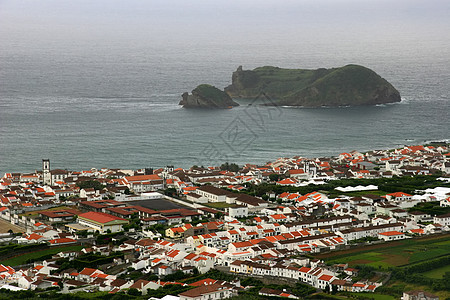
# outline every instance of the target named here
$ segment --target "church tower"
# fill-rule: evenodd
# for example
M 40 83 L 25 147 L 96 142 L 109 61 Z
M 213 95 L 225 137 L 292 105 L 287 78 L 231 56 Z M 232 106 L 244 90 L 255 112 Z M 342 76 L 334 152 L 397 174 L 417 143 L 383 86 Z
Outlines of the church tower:
M 43 181 L 44 185 L 51 185 L 51 181 L 50 164 L 50 160 L 48 159 L 44 159 L 42 160 L 43 168 Z

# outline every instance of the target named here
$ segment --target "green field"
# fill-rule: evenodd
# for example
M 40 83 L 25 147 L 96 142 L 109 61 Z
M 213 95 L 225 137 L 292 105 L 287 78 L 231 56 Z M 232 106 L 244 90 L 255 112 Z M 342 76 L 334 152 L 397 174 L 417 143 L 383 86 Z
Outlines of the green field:
M 386 295 L 373 293 L 348 293 L 351 295 L 358 296 L 362 296 L 366 297 L 370 299 L 379 300 L 393 300 L 398 299 L 395 297 L 390 295 Z
M 325 258 L 326 261 L 332 263 L 347 263 L 351 266 L 362 265 L 369 265 L 378 268 L 386 269 L 390 267 L 405 265 L 434 258 L 450 253 L 450 239 L 447 237 L 441 237 L 434 239 L 426 239 L 422 240 L 414 239 L 409 239 L 391 243 L 382 244 L 371 249 L 363 248 L 359 251 L 341 255 L 337 251 L 335 255 Z
M 353 197 L 360 196 L 364 196 L 370 194 L 379 196 L 383 196 L 389 193 L 381 190 L 357 191 L 353 192 L 343 192 L 336 190 L 331 191 L 334 193 L 350 196 Z
M 0 265 L 1 264 L 9 266 L 13 266 L 25 264 L 29 259 L 36 259 L 46 255 L 52 255 L 56 254 L 60 252 L 71 251 L 79 251 L 84 248 L 84 246 L 78 245 L 72 245 L 68 246 L 54 248 L 50 248 L 34 252 L 25 253 L 25 254 L 13 257 L 6 260 L 0 261 Z
M 400 281 L 395 281 L 393 282 L 389 282 L 386 286 L 402 292 L 405 291 L 415 291 L 413 290 L 421 291 L 425 291 L 433 294 L 444 300 L 448 299 L 450 296 L 450 291 L 437 291 L 432 289 L 432 287 L 424 285 L 418 284 L 407 283 Z M 395 299 L 399 299 L 399 296 L 398 298 Z
M 444 275 L 446 272 L 450 272 L 450 265 L 449 265 L 438 268 L 424 273 L 422 274 L 430 278 L 437 279 L 442 279 Z

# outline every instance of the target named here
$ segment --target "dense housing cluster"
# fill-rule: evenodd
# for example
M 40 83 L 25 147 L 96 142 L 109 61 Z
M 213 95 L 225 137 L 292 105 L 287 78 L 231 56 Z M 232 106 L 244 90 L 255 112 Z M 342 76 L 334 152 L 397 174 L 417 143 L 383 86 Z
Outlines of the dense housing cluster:
M 191 283 L 161 280 L 175 275 L 188 277 L 198 273 L 203 274 L 217 268 L 237 278 L 244 276 L 293 280 L 307 284 L 317 289 L 354 292 L 374 292 L 384 281 L 359 276 L 359 270 L 346 264 L 328 264 L 312 255 L 348 249 L 359 243 L 375 244 L 441 233 L 450 231 L 450 212 L 444 212 L 450 205 L 450 189 L 448 185 L 450 173 L 450 150 L 444 145 L 429 146 L 406 146 L 401 149 L 343 153 L 335 157 L 309 159 L 300 157 L 281 158 L 262 166 L 225 164 L 220 167 L 163 168 L 134 170 L 116 169 L 93 169 L 86 171 L 50 170 L 50 160 L 43 160 L 43 169 L 30 173 L 6 173 L 0 180 L 0 216 L 4 223 L 11 224 L 11 232 L 0 236 L 0 243 L 19 246 L 39 245 L 40 249 L 63 249 L 47 257 L 19 265 L 0 265 L 0 278 L 3 283 L 22 289 L 42 289 L 56 287 L 65 292 L 76 290 L 96 290 L 114 293 L 135 289 L 144 294 L 170 284 L 186 288 L 177 294 L 180 299 L 221 299 L 233 296 L 246 289 L 240 282 L 209 279 Z M 324 189 L 334 182 L 366 183 L 372 179 L 413 178 L 426 175 L 432 176 L 443 185 L 423 190 L 386 192 L 374 184 L 355 184 Z M 296 298 L 294 293 L 267 288 L 260 290 L 259 295 Z M 427 203 L 437 203 L 444 213 L 427 212 L 416 208 Z M 142 278 L 130 278 L 131 274 L 143 274 Z M 2 261 L 15 256 L 10 252 Z M 98 261 L 94 269 L 92 261 Z

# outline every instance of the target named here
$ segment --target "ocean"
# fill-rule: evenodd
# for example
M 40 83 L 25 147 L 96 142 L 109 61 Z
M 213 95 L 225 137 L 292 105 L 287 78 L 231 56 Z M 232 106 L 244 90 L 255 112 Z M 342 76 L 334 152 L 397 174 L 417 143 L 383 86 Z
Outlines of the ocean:
M 167 39 L 152 32 L 128 33 L 124 32 L 85 36 L 60 35 L 43 37 L 22 31 L 15 35 L 9 35 L 0 28 L 0 176 L 6 172 L 25 172 L 41 169 L 41 159 L 50 158 L 52 168 L 78 170 L 103 167 L 132 169 L 172 165 L 180 167 L 219 165 L 224 162 L 263 164 L 279 157 L 301 156 L 308 157 L 329 156 L 352 150 L 384 149 L 450 138 L 449 106 L 450 88 L 450 39 L 441 33 L 415 32 L 366 36 L 343 33 L 324 35 L 308 33 L 269 31 L 259 35 L 235 36 L 191 36 L 174 35 Z M 365 107 L 311 108 L 263 107 L 255 104 L 269 99 L 251 99 L 237 100 L 242 106 L 224 110 L 184 109 L 178 105 L 183 92 L 190 91 L 200 84 L 207 83 L 223 88 L 230 84 L 232 72 L 240 65 L 247 69 L 269 65 L 288 68 L 339 67 L 350 63 L 359 64 L 371 68 L 394 85 L 401 92 L 401 103 Z

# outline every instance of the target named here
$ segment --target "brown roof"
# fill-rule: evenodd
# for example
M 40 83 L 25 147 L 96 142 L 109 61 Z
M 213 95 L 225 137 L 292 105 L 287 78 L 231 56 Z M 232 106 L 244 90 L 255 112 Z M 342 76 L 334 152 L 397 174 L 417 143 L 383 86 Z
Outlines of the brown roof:
M 81 286 L 86 285 L 86 283 L 81 281 L 70 279 L 66 281 L 65 280 L 65 284 L 75 286 Z
M 135 288 L 139 290 L 140 290 L 145 286 L 151 282 L 149 281 L 148 281 L 140 279 L 141 280 L 136 281 L 130 288 Z
M 126 284 L 127 282 L 128 281 L 120 278 L 117 278 L 117 279 L 112 282 L 111 281 L 111 286 L 116 287 L 120 287 Z
M 198 190 L 202 191 L 216 195 L 226 195 L 233 194 L 233 193 L 223 189 L 208 185 L 206 185 L 198 188 Z
M 149 239 L 142 239 L 135 243 L 136 245 L 141 246 L 150 246 L 156 243 L 156 241 L 148 238 Z
M 216 292 L 222 289 L 228 290 L 230 288 L 219 284 L 212 284 L 210 285 L 206 285 L 200 286 L 198 287 L 179 294 L 181 296 L 193 298 L 212 293 Z

